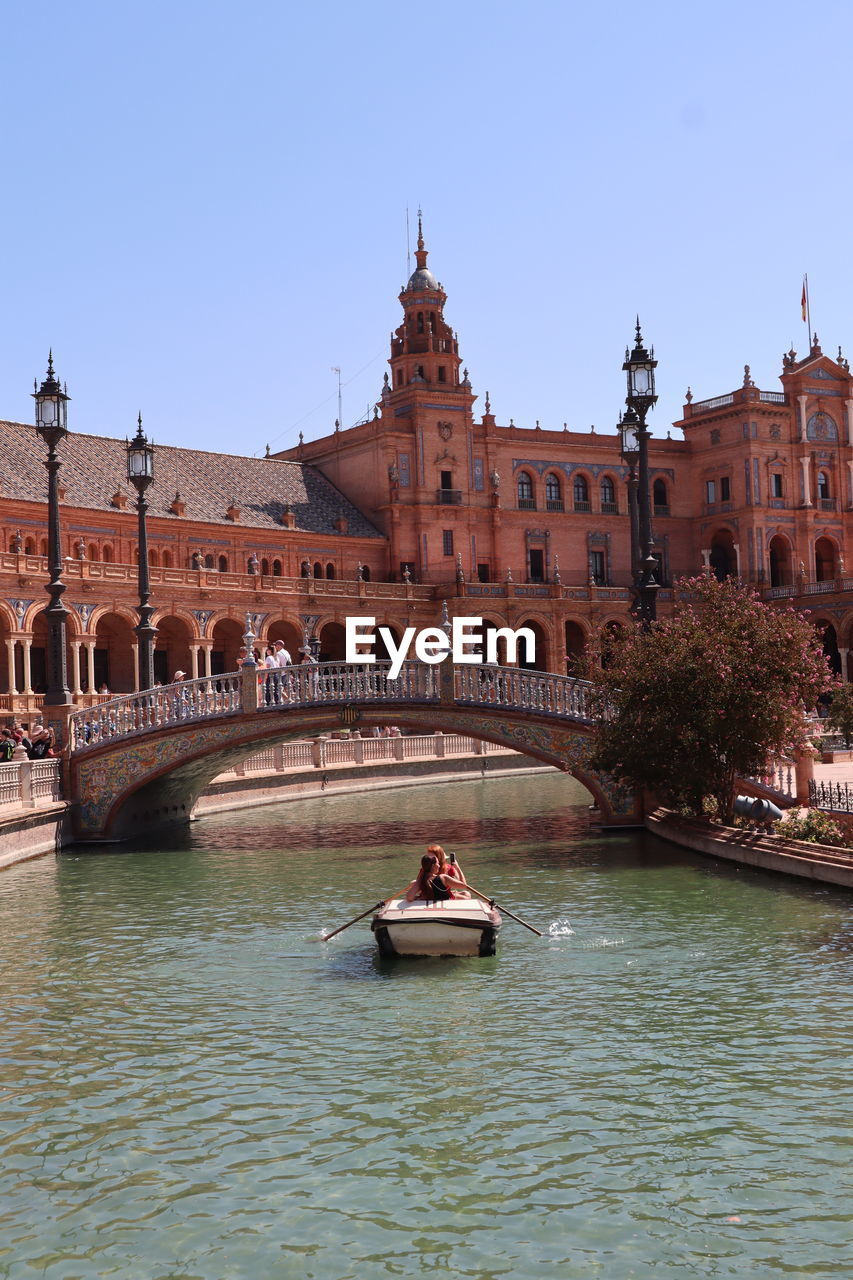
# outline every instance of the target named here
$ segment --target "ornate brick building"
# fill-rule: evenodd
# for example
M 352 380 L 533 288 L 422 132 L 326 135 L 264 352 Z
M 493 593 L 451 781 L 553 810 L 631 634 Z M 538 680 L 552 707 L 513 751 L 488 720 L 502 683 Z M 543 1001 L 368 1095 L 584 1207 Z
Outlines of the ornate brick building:
M 150 491 L 149 539 L 158 678 L 166 683 L 177 667 L 198 676 L 233 669 L 248 612 L 261 642 L 281 637 L 292 651 L 317 634 L 323 658 L 342 659 L 346 616 L 371 615 L 395 632 L 436 622 L 445 599 L 451 614 L 480 615 L 493 625 L 529 626 L 537 636 L 536 667 L 563 672 L 596 631 L 626 622 L 632 599 L 626 472 L 616 435 L 497 423 L 486 392 L 482 413 L 445 313 L 446 292 L 427 266 L 427 251 L 419 234 L 416 269 L 399 296 L 404 318 L 392 337 L 388 372 L 372 419 L 261 460 L 157 446 L 155 482 Z M 650 477 L 655 545 L 660 567 L 659 613 L 672 608 L 672 581 L 707 565 L 719 574 L 738 573 L 771 599 L 789 598 L 813 611 L 836 665 L 844 670 L 853 632 L 852 583 L 844 569 L 853 500 L 853 382 L 846 359 L 825 357 L 816 340 L 805 359 L 785 354 L 779 390 L 759 391 L 746 370 L 741 388 L 697 403 L 689 394 L 677 427 L 684 438 L 651 439 Z M 137 512 L 125 478 L 124 443 L 72 431 L 61 446 L 62 523 L 71 682 L 76 700 L 91 701 L 101 686 L 123 693 L 136 685 Z M 25 710 L 38 704 L 44 681 L 47 551 L 44 447 L 32 426 L 0 421 L 0 707 Z M 614 368 L 614 405 L 621 393 Z

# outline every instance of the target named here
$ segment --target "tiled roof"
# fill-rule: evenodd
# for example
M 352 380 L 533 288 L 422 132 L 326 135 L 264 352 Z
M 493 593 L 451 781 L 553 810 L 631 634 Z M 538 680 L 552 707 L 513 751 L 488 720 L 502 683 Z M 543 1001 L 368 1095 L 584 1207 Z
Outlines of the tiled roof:
M 385 535 L 313 466 L 297 462 L 223 455 L 156 444 L 155 479 L 148 492 L 150 516 L 180 521 L 170 509 L 177 491 L 185 505 L 184 519 L 223 524 L 232 501 L 240 510 L 239 527 L 282 529 L 281 515 L 289 505 L 299 531 L 335 534 L 334 521 L 343 516 L 347 521 L 347 536 L 380 538 Z M 104 512 L 115 510 L 111 500 L 120 488 L 128 494 L 128 508 L 134 507 L 136 494 L 126 477 L 125 441 L 70 432 L 58 449 L 61 460 L 60 483 L 65 489 L 65 505 Z M 46 446 L 31 425 L 0 421 L 0 494 L 3 498 L 46 502 Z

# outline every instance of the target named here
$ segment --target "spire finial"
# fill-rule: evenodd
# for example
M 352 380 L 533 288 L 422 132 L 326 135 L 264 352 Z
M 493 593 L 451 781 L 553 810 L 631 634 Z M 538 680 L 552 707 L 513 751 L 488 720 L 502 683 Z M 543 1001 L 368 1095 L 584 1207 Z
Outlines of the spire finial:
M 642 347 L 642 338 L 640 322 L 639 317 L 637 313 L 636 320 L 636 347 Z
M 419 206 L 418 211 L 418 250 L 424 250 L 424 244 L 422 226 L 422 210 Z
M 48 366 L 47 373 L 48 378 L 53 378 L 55 377 L 53 365 L 52 346 L 49 350 Z

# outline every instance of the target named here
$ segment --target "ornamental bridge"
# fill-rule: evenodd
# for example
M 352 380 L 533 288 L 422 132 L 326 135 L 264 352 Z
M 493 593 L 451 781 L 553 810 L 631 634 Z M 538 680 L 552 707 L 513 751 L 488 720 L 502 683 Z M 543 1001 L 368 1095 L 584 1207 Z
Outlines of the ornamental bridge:
M 369 728 L 390 723 L 409 728 L 461 733 L 515 749 L 573 775 L 593 794 L 602 826 L 636 825 L 641 819 L 640 798 L 587 767 L 593 741 L 588 682 L 563 676 L 495 666 L 455 665 L 448 658 L 439 665 L 406 662 L 396 680 L 389 677 L 389 663 L 358 665 L 331 663 L 297 665 L 277 671 L 245 667 L 238 673 L 198 679 L 114 699 L 72 715 L 69 722 L 69 787 L 77 839 L 91 841 L 122 839 L 143 826 L 188 820 L 197 799 L 215 776 L 268 745 L 327 731 L 331 726 Z

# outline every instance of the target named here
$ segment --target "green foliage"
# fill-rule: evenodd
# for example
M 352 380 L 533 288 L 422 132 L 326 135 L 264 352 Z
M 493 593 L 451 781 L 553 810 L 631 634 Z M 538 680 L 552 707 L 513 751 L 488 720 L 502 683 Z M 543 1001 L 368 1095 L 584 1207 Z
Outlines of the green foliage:
M 596 687 L 592 697 L 601 716 L 592 765 L 627 784 L 653 792 L 662 803 L 699 815 L 710 798 L 723 821 L 731 818 L 735 777 L 760 774 L 768 758 L 805 742 L 805 709 L 813 708 L 820 694 L 832 687 L 832 678 L 813 626 L 790 607 L 782 610 L 765 605 L 750 588 L 731 579 L 721 582 L 709 574 L 677 584 L 688 595 L 671 617 L 657 623 L 648 631 L 634 630 L 608 640 L 605 669 L 591 663 L 587 674 Z
M 850 843 L 838 823 L 826 813 L 818 809 L 808 808 L 790 811 L 782 821 L 776 824 L 776 833 L 781 836 L 800 841 L 849 847 Z
M 850 748 L 853 735 L 853 684 L 842 684 L 835 691 L 826 721 L 829 727 L 843 736 L 846 747 Z

